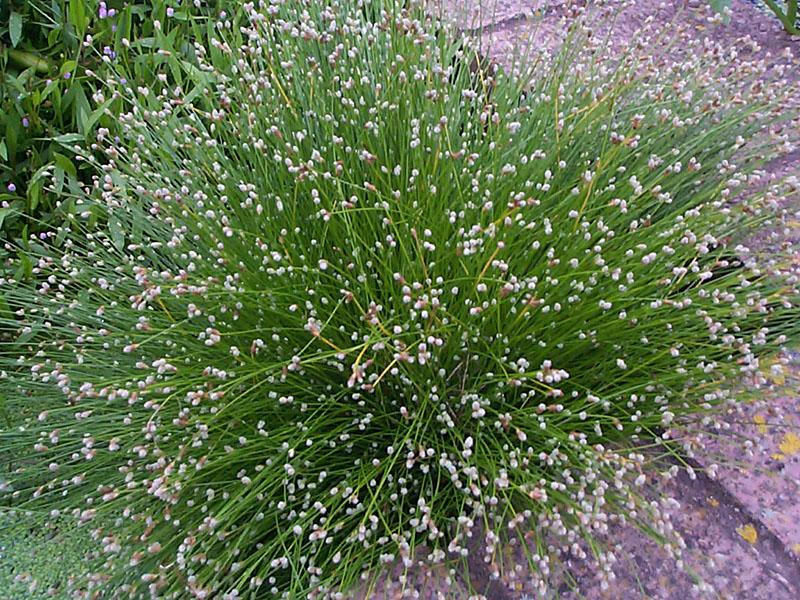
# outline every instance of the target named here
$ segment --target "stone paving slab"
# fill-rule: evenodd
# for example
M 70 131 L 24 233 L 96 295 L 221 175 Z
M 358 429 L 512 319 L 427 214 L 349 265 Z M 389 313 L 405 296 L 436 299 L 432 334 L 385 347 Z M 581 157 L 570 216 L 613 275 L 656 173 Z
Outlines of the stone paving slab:
M 493 0 L 489 2 L 485 0 L 432 0 L 431 4 L 435 7 L 436 11 L 454 21 L 463 29 L 474 29 L 479 27 L 490 28 L 517 20 L 539 16 L 556 7 L 563 5 L 565 0 Z
M 661 548 L 643 534 L 629 530 L 616 531 L 615 538 L 618 542 L 620 562 L 617 569 L 617 579 L 606 591 L 592 578 L 592 574 L 577 566 L 575 574 L 580 588 L 561 597 L 600 600 L 646 598 L 654 600 L 674 600 L 694 598 L 711 598 L 759 600 L 787 600 L 800 598 L 800 581 L 797 564 L 784 554 L 782 545 L 761 524 L 739 508 L 723 487 L 703 476 L 691 481 L 684 473 L 673 483 L 665 487 L 664 491 L 680 502 L 681 508 L 671 515 L 677 530 L 684 536 L 687 546 L 684 552 L 685 565 L 681 567 Z M 740 531 L 750 532 L 750 527 L 755 532 L 750 542 L 742 538 Z
M 705 464 L 718 463 L 717 480 L 730 494 L 732 499 L 769 530 L 782 543 L 783 551 L 800 560 L 800 407 L 795 393 L 800 387 L 800 379 L 795 368 L 791 370 L 784 368 L 789 374 L 776 374 L 773 383 L 776 388 L 759 393 L 754 399 L 730 411 L 725 420 L 731 428 L 716 436 L 706 435 L 698 436 L 697 444 L 705 447 L 702 453 L 698 452 L 698 459 Z

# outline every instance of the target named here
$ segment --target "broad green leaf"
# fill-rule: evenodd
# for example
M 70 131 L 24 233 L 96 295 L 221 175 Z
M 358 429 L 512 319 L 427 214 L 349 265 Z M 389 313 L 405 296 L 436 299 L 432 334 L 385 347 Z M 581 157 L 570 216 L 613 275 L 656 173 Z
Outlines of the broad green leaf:
M 67 234 L 70 233 L 70 229 L 65 226 L 59 227 L 59 232 L 55 239 L 54 246 L 60 247 L 63 243 L 66 238 Z
M 23 20 L 22 16 L 20 13 L 12 11 L 9 18 L 9 35 L 12 43 L 12 47 L 16 47 L 21 39 Z
M 155 38 L 151 37 L 147 37 L 145 38 L 141 38 L 132 43 L 132 47 L 137 47 L 146 48 L 150 49 L 156 47 L 156 42 Z
M 709 0 L 712 8 L 716 13 L 720 14 L 724 14 L 724 10 L 732 5 L 732 0 Z M 730 19 L 726 14 L 724 17 L 724 22 L 728 23 Z
M 13 210 L 9 208 L 0 208 L 0 231 L 2 231 L 2 228 L 6 215 L 10 214 L 14 211 Z
M 85 136 L 89 133 L 90 128 L 89 123 L 91 112 L 91 107 L 84 91 L 79 85 L 75 95 L 76 109 L 76 119 L 78 127 L 78 131 Z
M 123 228 L 118 218 L 113 214 L 109 216 L 108 223 L 109 228 L 112 240 L 117 250 L 122 251 L 124 247 L 124 242 L 125 236 Z
M 53 154 L 55 164 L 60 168 L 66 173 L 73 177 L 76 176 L 77 172 L 76 168 L 69 158 L 63 155 L 58 153 Z
M 26 68 L 33 68 L 40 73 L 46 73 L 50 69 L 50 65 L 46 60 L 39 56 L 32 53 L 14 49 L 9 49 L 8 56 L 11 61 L 19 66 Z
M 29 280 L 32 274 L 33 265 L 29 257 L 24 251 L 19 254 L 19 266 L 14 277 L 18 280 Z M 21 237 L 22 240 L 27 240 L 27 224 L 23 229 L 23 234 Z
M 60 195 L 63 190 L 65 179 L 65 172 L 60 166 L 56 166 L 54 170 L 54 181 L 55 185 L 54 190 L 57 195 Z
M 17 151 L 17 142 L 19 138 L 19 129 L 22 128 L 18 118 L 15 114 L 12 118 L 6 118 L 5 140 L 9 154 L 13 157 Z
M 49 168 L 49 165 L 44 165 L 38 169 L 33 175 L 30 180 L 31 184 L 36 182 L 42 180 L 44 176 L 47 172 Z
M 86 131 L 83 133 L 88 134 L 92 130 L 97 122 L 102 116 L 106 108 L 113 102 L 115 98 L 111 97 L 105 101 L 93 111 L 87 120 L 85 124 Z
M 63 134 L 52 138 L 52 140 L 59 143 L 63 145 L 70 145 L 76 142 L 84 141 L 86 139 L 83 135 L 76 133 L 70 133 L 66 134 Z
M 48 45 L 53 46 L 60 43 L 59 39 L 64 29 L 60 24 L 52 29 L 48 35 L 47 39 L 48 41 Z
M 39 179 L 35 181 L 33 180 L 29 183 L 27 191 L 28 201 L 29 199 L 30 212 L 35 211 L 39 204 L 41 197 L 41 192 L 43 185 L 43 181 Z
M 59 75 L 63 77 L 68 71 L 74 74 L 74 72 L 77 66 L 77 62 L 73 60 L 68 60 L 63 63 L 59 72 Z
M 53 80 L 42 90 L 40 99 L 42 102 L 47 99 L 48 96 L 55 90 L 57 91 L 58 86 L 60 82 L 56 79 L 57 80 Z
M 84 0 L 70 0 L 69 5 L 69 13 L 70 21 L 75 29 L 76 37 L 80 40 L 82 40 L 88 21 L 85 8 Z

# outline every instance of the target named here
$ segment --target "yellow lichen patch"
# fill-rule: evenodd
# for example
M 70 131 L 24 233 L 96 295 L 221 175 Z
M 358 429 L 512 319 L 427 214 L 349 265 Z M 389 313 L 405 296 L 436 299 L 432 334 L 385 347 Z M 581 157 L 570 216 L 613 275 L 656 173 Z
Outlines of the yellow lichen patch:
M 774 453 L 770 456 L 775 460 L 783 460 L 785 457 L 785 455 L 780 453 Z
M 765 416 L 758 414 L 753 417 L 753 422 L 757 425 L 759 433 L 763 434 L 767 432 L 766 421 Z
M 791 456 L 800 452 L 800 438 L 792 432 L 785 433 L 785 435 L 779 446 L 780 450 L 786 455 Z
M 796 543 L 792 545 L 792 550 L 795 554 L 800 555 L 800 543 Z
M 763 375 L 777 385 L 781 386 L 785 384 L 785 373 L 783 368 L 783 364 L 778 356 L 760 362 Z
M 736 529 L 736 532 L 746 541 L 752 545 L 756 543 L 758 538 L 757 532 L 754 526 L 749 523 L 745 525 Z
M 715 508 L 719 506 L 719 504 L 720 504 L 718 500 L 712 496 L 711 496 L 707 498 L 707 500 L 708 504 Z

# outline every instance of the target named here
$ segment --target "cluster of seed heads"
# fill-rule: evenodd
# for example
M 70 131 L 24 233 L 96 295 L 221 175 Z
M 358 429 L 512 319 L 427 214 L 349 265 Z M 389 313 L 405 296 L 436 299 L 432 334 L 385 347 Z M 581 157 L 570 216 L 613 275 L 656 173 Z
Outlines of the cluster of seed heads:
M 94 100 L 126 106 L 115 132 L 103 128 L 89 148 L 76 150 L 99 174 L 77 199 L 65 228 L 30 243 L 17 274 L 0 282 L 11 311 L 1 322 L 14 338 L 2 346 L 2 392 L 32 418 L 0 436 L 20 459 L 0 490 L 16 507 L 72 516 L 91 529 L 98 545 L 88 577 L 73 586 L 77 596 L 186 598 L 345 597 L 350 586 L 400 564 L 400 585 L 417 563 L 484 561 L 492 576 L 542 595 L 567 557 L 592 561 L 604 586 L 614 578 L 613 526 L 645 523 L 680 561 L 682 545 L 667 516 L 673 501 L 651 495 L 653 448 L 670 446 L 673 425 L 733 399 L 729 380 L 759 373 L 759 359 L 779 351 L 798 334 L 797 275 L 746 245 L 745 234 L 755 223 L 782 219 L 781 202 L 791 186 L 765 180 L 761 161 L 794 147 L 793 129 L 781 109 L 795 92 L 769 60 L 738 61 L 736 84 L 725 76 L 735 56 L 713 42 L 695 43 L 681 65 L 653 55 L 638 42 L 625 52 L 605 53 L 582 19 L 574 25 L 578 43 L 522 75 L 504 73 L 419 7 L 400 2 L 263 0 L 219 16 L 181 79 L 165 68 L 161 90 L 113 80 Z

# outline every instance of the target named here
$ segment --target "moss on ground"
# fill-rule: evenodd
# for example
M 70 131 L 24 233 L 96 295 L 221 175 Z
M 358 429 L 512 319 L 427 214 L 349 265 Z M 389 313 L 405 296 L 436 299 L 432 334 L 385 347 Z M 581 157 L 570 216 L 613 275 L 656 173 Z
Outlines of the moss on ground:
M 52 525 L 42 525 L 37 518 L 16 513 L 0 513 L 0 600 L 68 599 L 66 588 L 69 577 L 80 572 L 87 550 L 97 544 L 91 540 L 88 528 L 81 529 L 67 519 L 63 519 Z

